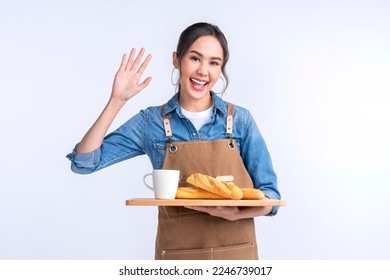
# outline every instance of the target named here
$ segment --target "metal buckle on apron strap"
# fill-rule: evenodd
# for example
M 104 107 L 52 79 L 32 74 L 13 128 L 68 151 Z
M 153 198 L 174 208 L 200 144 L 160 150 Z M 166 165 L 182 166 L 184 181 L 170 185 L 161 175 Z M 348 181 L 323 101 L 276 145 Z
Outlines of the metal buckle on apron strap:
M 177 151 L 177 147 L 176 146 L 172 144 L 172 140 L 173 136 L 171 128 L 170 123 L 168 116 L 163 116 L 164 122 L 163 121 L 164 126 L 165 134 L 168 139 L 169 146 L 170 144 L 169 150 L 171 153 L 175 153 Z M 163 112 L 164 111 L 165 105 L 165 103 L 162 108 Z
M 177 145 L 176 147 L 173 143 L 172 145 L 172 137 L 169 137 L 169 147 L 170 145 L 169 149 L 170 153 L 175 153 L 177 150 Z
M 231 103 L 229 103 L 228 108 L 228 115 L 226 121 L 226 133 L 231 141 L 228 143 L 228 147 L 233 150 L 235 148 L 235 144 L 232 138 L 233 132 L 233 109 L 234 105 Z
M 233 150 L 235 148 L 235 144 L 231 136 L 229 136 L 230 142 L 229 140 L 228 147 Z

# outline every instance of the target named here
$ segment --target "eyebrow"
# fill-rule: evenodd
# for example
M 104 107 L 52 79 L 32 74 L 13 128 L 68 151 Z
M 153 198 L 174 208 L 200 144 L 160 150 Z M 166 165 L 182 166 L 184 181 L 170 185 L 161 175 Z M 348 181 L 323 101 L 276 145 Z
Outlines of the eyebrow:
M 195 50 L 191 50 L 190 53 L 194 53 L 201 57 L 204 57 L 203 54 L 202 54 Z M 223 60 L 219 57 L 211 57 L 212 60 L 220 60 L 222 63 Z

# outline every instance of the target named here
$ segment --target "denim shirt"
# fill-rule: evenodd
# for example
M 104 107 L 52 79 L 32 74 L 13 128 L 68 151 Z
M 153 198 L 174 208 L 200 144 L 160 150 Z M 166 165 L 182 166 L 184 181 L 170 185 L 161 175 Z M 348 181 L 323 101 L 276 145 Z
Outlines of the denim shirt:
M 215 94 L 211 93 L 214 102 L 212 115 L 209 124 L 204 124 L 198 132 L 191 122 L 182 113 L 178 98 L 178 92 L 168 101 L 163 113 L 160 106 L 155 106 L 142 110 L 114 131 L 105 137 L 101 147 L 92 152 L 79 154 L 76 153 L 77 145 L 67 157 L 71 162 L 71 171 L 82 174 L 89 174 L 121 161 L 141 155 L 147 154 L 154 169 L 161 169 L 164 161 L 166 147 L 168 140 L 165 134 L 162 115 L 169 115 L 174 141 L 210 140 L 227 138 L 226 127 L 227 108 L 228 104 Z M 280 199 L 280 194 L 277 185 L 277 177 L 274 171 L 269 153 L 264 140 L 250 112 L 242 107 L 235 105 L 233 112 L 233 137 L 236 143 L 245 166 L 252 179 L 255 188 L 261 189 L 269 199 Z M 277 214 L 278 207 L 274 207 L 269 215 Z

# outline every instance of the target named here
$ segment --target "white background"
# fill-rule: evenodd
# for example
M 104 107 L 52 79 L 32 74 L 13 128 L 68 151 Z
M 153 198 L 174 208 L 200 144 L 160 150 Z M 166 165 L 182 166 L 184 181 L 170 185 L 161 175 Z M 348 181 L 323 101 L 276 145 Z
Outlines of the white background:
M 108 100 L 114 75 L 119 65 L 122 54 L 133 48 L 145 47 L 154 57 L 146 72 L 154 78 L 151 85 L 127 104 L 113 124 L 114 129 L 140 110 L 150 105 L 162 104 L 175 93 L 170 78 L 172 67 L 171 57 L 181 31 L 193 22 L 204 21 L 218 24 L 229 40 L 231 59 L 227 68 L 231 81 L 225 99 L 247 108 L 252 112 L 268 145 L 279 180 L 279 189 L 287 203 L 274 218 L 264 217 L 256 218 L 260 257 L 267 259 L 390 259 L 389 185 L 390 127 L 389 101 L 390 87 L 390 2 L 385 0 L 295 1 L 280 0 L 270 1 L 172 1 L 118 1 L 51 1 L 47 0 L 23 1 L 0 1 L 0 119 L 1 123 L 0 200 L 0 259 L 153 259 L 157 209 L 153 207 L 125 207 L 125 200 L 134 197 L 151 197 L 151 192 L 142 186 L 142 175 L 151 171 L 147 156 L 135 158 L 90 175 L 78 175 L 70 172 L 70 162 L 65 158 L 97 117 Z

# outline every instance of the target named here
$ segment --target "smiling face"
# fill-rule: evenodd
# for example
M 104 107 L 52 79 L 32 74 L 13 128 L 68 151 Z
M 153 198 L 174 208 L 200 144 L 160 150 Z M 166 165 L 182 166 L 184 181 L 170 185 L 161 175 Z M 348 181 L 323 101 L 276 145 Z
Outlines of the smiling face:
M 183 56 L 180 62 L 175 52 L 173 55 L 173 65 L 180 70 L 180 95 L 179 102 L 183 108 L 189 111 L 203 111 L 212 106 L 212 99 L 210 95 L 210 90 L 218 80 L 221 74 L 224 55 L 222 47 L 218 40 L 213 36 L 201 36 L 194 42 Z

